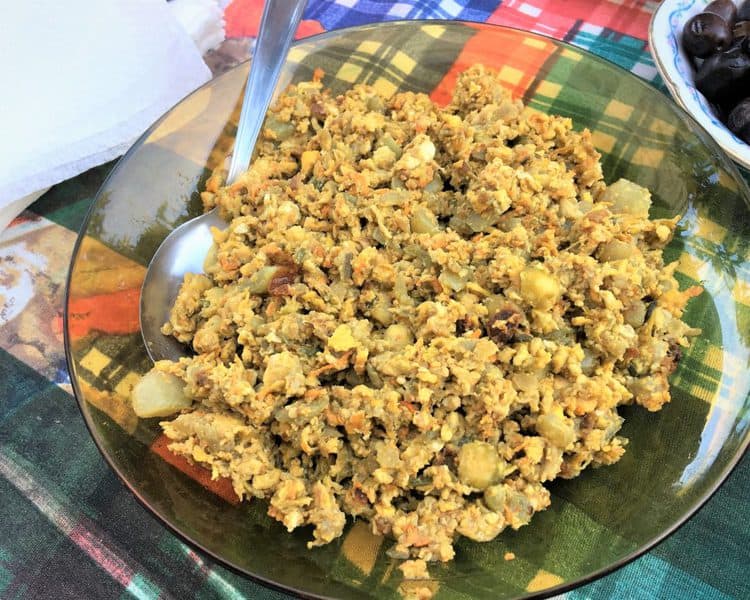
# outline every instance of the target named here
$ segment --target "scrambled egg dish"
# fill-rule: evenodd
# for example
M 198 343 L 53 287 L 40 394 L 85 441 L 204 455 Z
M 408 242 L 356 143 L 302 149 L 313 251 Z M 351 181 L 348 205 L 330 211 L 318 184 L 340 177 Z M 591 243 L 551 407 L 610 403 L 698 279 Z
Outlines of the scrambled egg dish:
M 395 539 L 389 555 L 403 559 L 406 576 L 425 576 L 425 561 L 450 561 L 457 536 L 488 542 L 508 527 L 518 529 L 551 503 L 546 481 L 577 476 L 585 467 L 614 464 L 626 450 L 617 406 L 634 403 L 656 412 L 670 399 L 668 379 L 694 331 L 680 320 L 686 301 L 701 289 L 679 290 L 672 265 L 664 267 L 661 248 L 671 239 L 677 219 L 649 220 L 650 192 L 625 179 L 606 186 L 589 131 L 575 132 L 569 118 L 542 114 L 513 99 L 490 70 L 477 65 L 459 76 L 452 101 L 442 108 L 422 94 L 398 93 L 387 99 L 363 84 L 334 96 L 317 79 L 290 87 L 270 112 L 250 170 L 226 187 L 223 172 L 213 173 L 202 196 L 206 209 L 218 206 L 230 225 L 217 231 L 203 273 L 187 275 L 164 332 L 191 346 L 195 354 L 178 362 L 159 361 L 134 392 L 134 407 L 141 416 L 179 415 L 162 423 L 172 451 L 211 469 L 215 477 L 228 477 L 239 497 L 265 499 L 269 515 L 291 529 L 312 525 L 311 547 L 328 543 L 341 535 L 348 516 L 368 520 L 373 532 Z

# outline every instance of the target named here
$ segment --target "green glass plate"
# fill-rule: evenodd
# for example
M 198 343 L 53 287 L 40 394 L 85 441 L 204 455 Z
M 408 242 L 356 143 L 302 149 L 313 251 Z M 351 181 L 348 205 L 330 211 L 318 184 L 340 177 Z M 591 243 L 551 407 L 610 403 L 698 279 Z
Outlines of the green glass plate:
M 458 72 L 477 62 L 499 69 L 501 79 L 518 96 L 537 109 L 571 117 L 577 129 L 589 128 L 602 155 L 606 181 L 626 177 L 653 190 L 652 216 L 682 215 L 677 236 L 665 251 L 667 261 L 679 261 L 677 276 L 683 286 L 702 284 L 706 291 L 690 302 L 685 319 L 702 330 L 672 378 L 672 402 L 656 415 L 627 406 L 623 433 L 631 440 L 624 458 L 614 466 L 589 470 L 575 480 L 552 483 L 552 506 L 519 531 L 506 531 L 491 543 L 458 542 L 456 559 L 430 568 L 433 579 L 425 583 L 439 598 L 510 598 L 557 593 L 593 579 L 635 558 L 680 526 L 719 486 L 749 444 L 750 284 L 748 190 L 730 160 L 693 120 L 664 96 L 629 73 L 574 47 L 537 35 L 494 26 L 440 21 L 387 23 L 332 32 L 297 43 L 282 77 L 284 82 L 309 79 L 316 68 L 325 70 L 324 84 L 339 91 L 362 81 L 389 93 L 404 89 L 428 93 L 438 102 L 447 100 Z M 247 66 L 243 65 L 202 87 L 155 124 L 120 162 L 101 189 L 80 234 L 70 272 L 65 319 L 66 348 L 75 392 L 92 436 L 108 462 L 140 501 L 177 533 L 230 566 L 261 581 L 305 595 L 398 598 L 403 579 L 394 561 L 386 556 L 390 541 L 372 536 L 363 522 L 351 523 L 340 540 L 322 548 L 307 550 L 308 529 L 290 534 L 267 514 L 263 502 L 236 504 L 223 482 L 209 482 L 203 472 L 166 454 L 157 420 L 139 420 L 130 408 L 129 390 L 150 365 L 138 328 L 138 300 L 145 267 L 166 233 L 200 211 L 198 193 L 209 170 L 222 163 L 231 146 Z M 503 560 L 507 551 L 515 553 L 516 560 Z

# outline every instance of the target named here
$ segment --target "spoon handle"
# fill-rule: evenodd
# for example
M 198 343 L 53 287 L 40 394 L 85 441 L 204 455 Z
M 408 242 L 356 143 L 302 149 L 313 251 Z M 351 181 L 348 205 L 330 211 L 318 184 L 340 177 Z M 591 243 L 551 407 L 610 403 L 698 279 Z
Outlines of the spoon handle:
M 227 179 L 227 183 L 233 183 L 239 175 L 248 169 L 255 145 L 278 80 L 281 68 L 285 61 L 295 32 L 301 19 L 307 0 L 266 0 L 245 89 L 236 138 Z

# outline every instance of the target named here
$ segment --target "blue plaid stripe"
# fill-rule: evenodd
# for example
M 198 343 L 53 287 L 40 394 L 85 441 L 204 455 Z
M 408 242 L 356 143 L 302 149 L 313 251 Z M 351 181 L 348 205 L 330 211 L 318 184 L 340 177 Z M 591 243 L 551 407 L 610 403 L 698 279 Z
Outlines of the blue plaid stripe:
M 322 0 L 309 4 L 304 18 L 317 20 L 328 30 L 375 22 L 403 19 L 456 19 L 480 22 L 485 22 L 499 4 L 493 0 L 403 0 L 396 2 L 380 0 Z
M 570 593 L 566 595 L 566 600 L 597 600 L 601 598 L 633 598 L 633 591 L 638 590 L 638 598 L 647 598 L 651 600 L 668 600 L 680 598 L 695 600 L 732 600 L 733 596 L 725 594 L 701 580 L 671 565 L 667 562 L 651 554 L 646 554 L 642 558 L 611 575 Z
M 569 33 L 566 39 L 573 44 L 619 65 L 651 83 L 656 87 L 665 90 L 664 86 L 645 41 L 605 28 L 587 25 L 582 25 Z
M 470 0 L 423 0 L 416 2 L 404 2 L 403 4 L 412 6 L 411 11 L 405 16 L 410 19 L 428 18 L 457 19 L 472 21 L 485 21 L 497 6 L 497 2 L 490 2 L 486 0 L 474 2 Z

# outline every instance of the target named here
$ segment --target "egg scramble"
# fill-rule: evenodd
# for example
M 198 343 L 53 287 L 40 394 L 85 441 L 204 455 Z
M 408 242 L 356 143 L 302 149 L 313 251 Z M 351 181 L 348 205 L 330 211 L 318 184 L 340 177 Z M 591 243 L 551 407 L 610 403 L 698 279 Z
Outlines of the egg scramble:
M 570 119 L 533 111 L 511 97 L 492 70 L 476 65 L 459 76 L 451 103 L 441 108 L 424 95 L 406 92 L 387 97 L 362 84 L 338 96 L 325 90 L 319 78 L 289 87 L 269 113 L 251 168 L 232 185 L 224 185 L 224 170 L 213 173 L 202 196 L 206 210 L 218 206 L 230 225 L 215 235 L 203 274 L 188 274 L 163 332 L 192 347 L 195 356 L 156 364 L 155 371 L 185 394 L 180 415 L 161 424 L 173 451 L 231 480 L 238 496 L 266 500 L 269 515 L 289 529 L 312 525 L 312 547 L 328 543 L 342 535 L 348 516 L 368 520 L 373 532 L 395 539 L 389 555 L 402 559 L 406 577 L 426 577 L 425 561 L 450 561 L 457 536 L 488 542 L 508 527 L 518 529 L 551 503 L 545 482 L 578 476 L 585 467 L 614 464 L 626 450 L 617 406 L 635 403 L 655 412 L 670 400 L 668 380 L 695 331 L 680 320 L 684 306 L 700 289 L 679 290 L 672 265 L 664 266 L 661 251 L 673 235 L 677 219 L 649 220 L 650 192 L 624 179 L 607 186 L 589 131 L 575 132 Z

